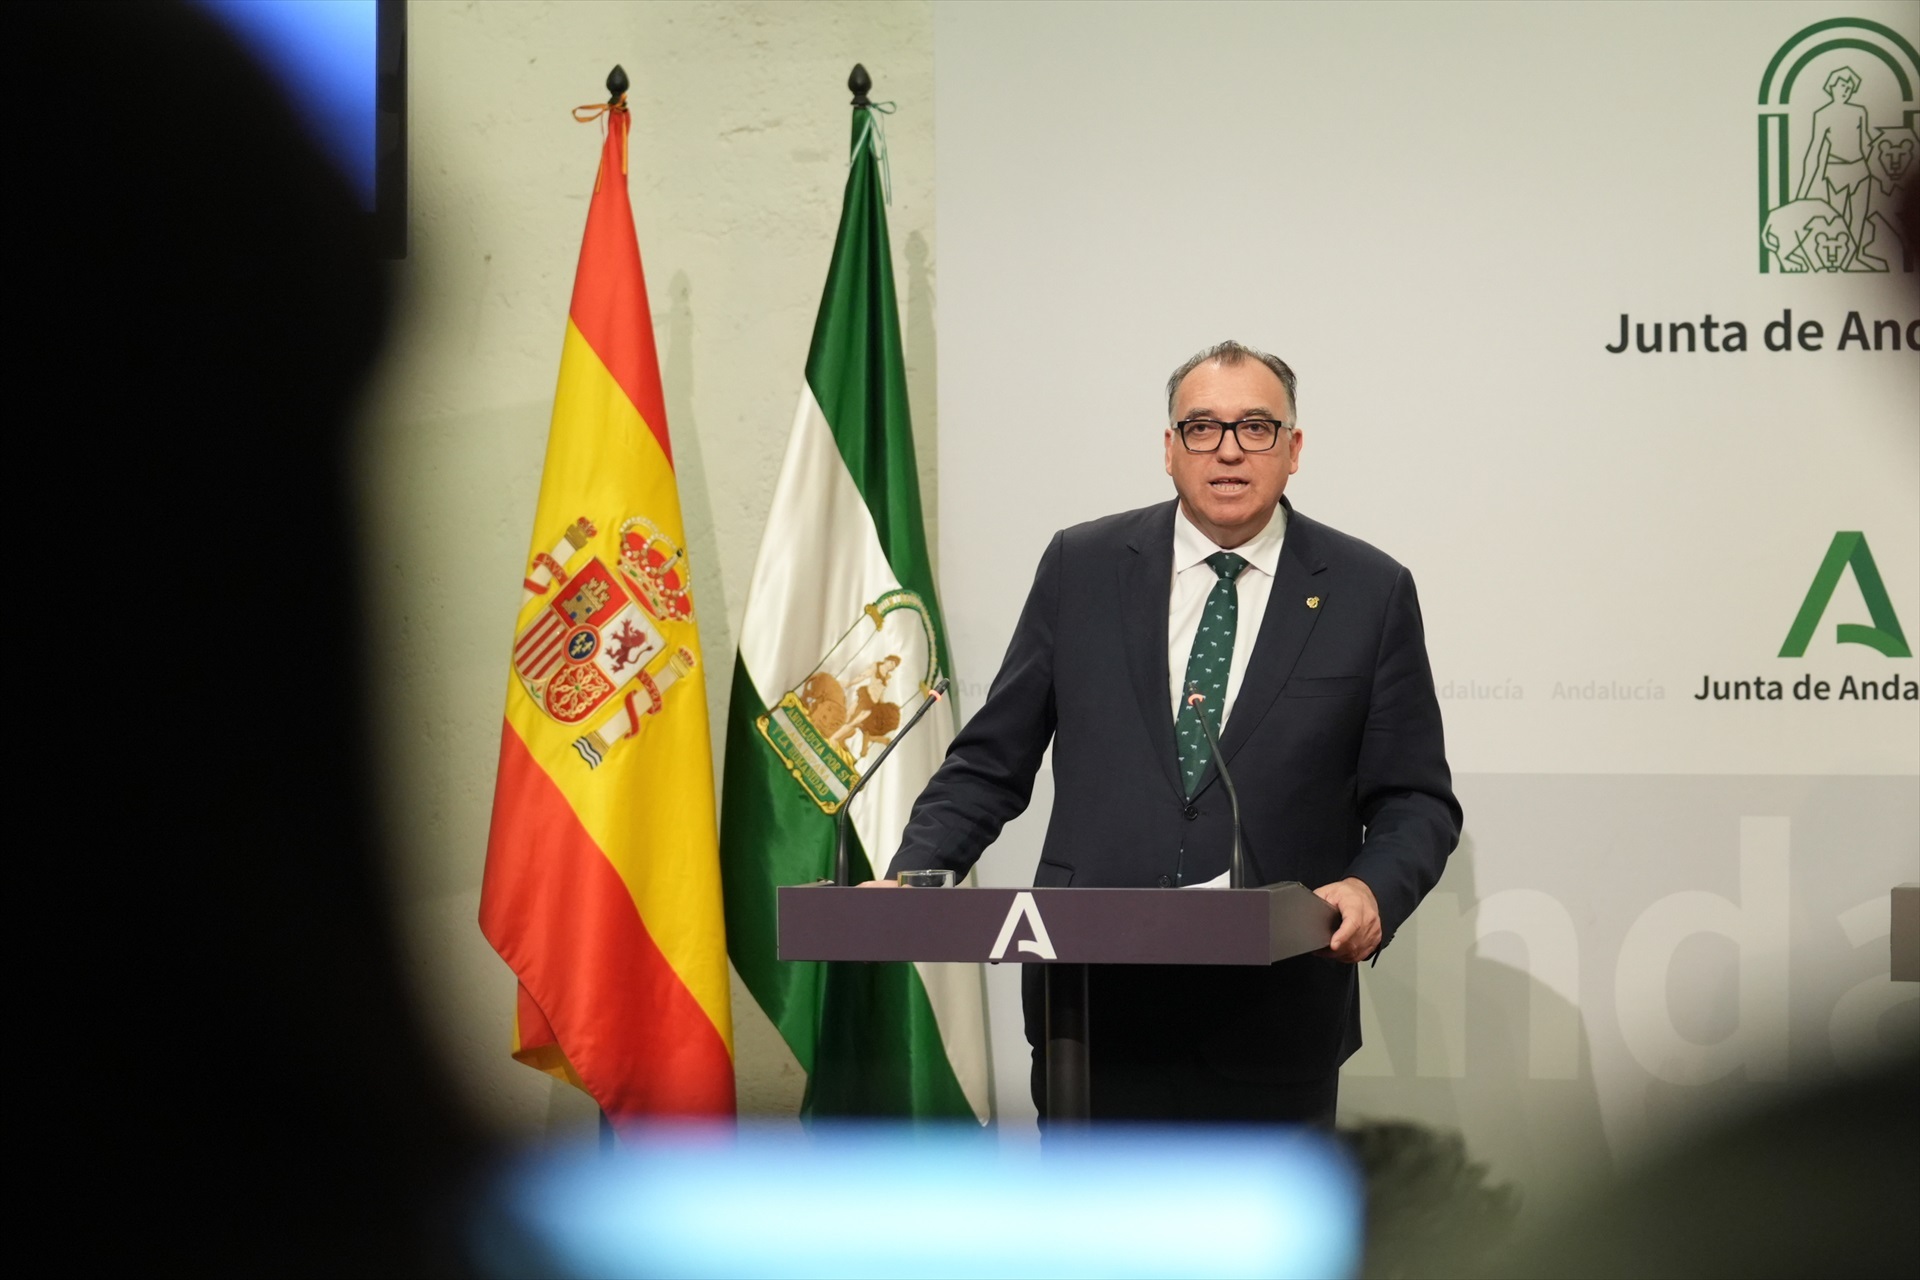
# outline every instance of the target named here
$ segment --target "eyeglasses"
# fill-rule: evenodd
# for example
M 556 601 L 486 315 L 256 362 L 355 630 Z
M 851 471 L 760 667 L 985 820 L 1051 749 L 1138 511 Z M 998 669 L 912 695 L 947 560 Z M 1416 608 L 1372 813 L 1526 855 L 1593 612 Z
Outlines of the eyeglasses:
M 1247 452 L 1266 452 L 1274 448 L 1283 432 L 1292 430 L 1289 425 L 1272 419 L 1255 417 L 1231 422 L 1224 422 L 1203 418 L 1191 418 L 1174 424 L 1187 451 L 1197 453 L 1210 453 L 1218 450 L 1229 432 L 1233 433 L 1240 450 Z

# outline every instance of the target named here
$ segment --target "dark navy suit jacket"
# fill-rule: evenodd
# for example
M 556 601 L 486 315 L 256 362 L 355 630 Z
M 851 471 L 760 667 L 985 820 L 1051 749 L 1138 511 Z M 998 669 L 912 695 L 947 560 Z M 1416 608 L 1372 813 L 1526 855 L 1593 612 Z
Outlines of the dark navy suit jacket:
M 1225 872 L 1230 842 L 1230 810 L 1213 765 L 1190 803 L 1183 794 L 1175 746 L 1167 638 L 1175 501 L 1063 529 L 1048 546 L 999 673 L 912 811 L 894 867 L 949 867 L 962 875 L 1030 799 L 1033 777 L 1050 742 L 1053 748 L 1054 802 L 1035 885 L 1131 887 L 1200 883 Z M 1413 580 L 1404 567 L 1369 545 L 1291 511 L 1265 616 L 1220 744 L 1240 794 L 1245 843 L 1257 882 L 1300 881 L 1312 888 L 1353 875 L 1373 889 L 1388 941 L 1438 879 L 1461 829 Z M 1221 1072 L 1252 1079 L 1299 1079 L 1332 1070 L 1360 1044 L 1355 967 L 1321 957 L 1302 957 L 1264 969 L 1191 971 L 1208 1006 L 1205 1056 Z M 1029 982 L 1029 1036 L 1037 1037 L 1036 985 Z

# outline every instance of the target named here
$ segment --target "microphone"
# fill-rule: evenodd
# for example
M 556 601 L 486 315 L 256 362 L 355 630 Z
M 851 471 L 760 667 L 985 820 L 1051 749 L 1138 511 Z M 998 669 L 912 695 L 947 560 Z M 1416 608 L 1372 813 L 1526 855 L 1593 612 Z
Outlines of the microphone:
M 849 821 L 850 809 L 854 798 L 884 763 L 895 747 L 915 726 L 932 706 L 943 698 L 949 687 L 949 679 L 943 675 L 934 683 L 925 699 L 901 728 L 894 733 L 872 765 L 856 781 L 836 814 L 834 885 L 843 887 L 850 886 Z
M 1243 847 L 1241 819 L 1237 793 L 1225 760 L 1215 731 L 1202 708 L 1205 698 L 1194 682 L 1189 682 L 1187 704 L 1194 709 L 1213 754 L 1213 759 L 1229 799 L 1232 829 L 1229 875 L 1229 886 L 1236 889 L 1250 887 Z

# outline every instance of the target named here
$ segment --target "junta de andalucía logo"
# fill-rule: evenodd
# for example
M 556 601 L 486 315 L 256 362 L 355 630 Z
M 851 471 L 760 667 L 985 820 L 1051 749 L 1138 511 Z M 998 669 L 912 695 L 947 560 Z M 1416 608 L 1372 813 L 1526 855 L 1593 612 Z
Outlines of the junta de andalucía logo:
M 1815 23 L 1794 34 L 1775 54 L 1762 75 L 1758 97 L 1759 269 L 1761 273 L 1914 272 L 1917 246 L 1904 242 L 1898 200 L 1912 197 L 1906 180 L 1920 165 L 1920 53 L 1905 35 L 1881 23 L 1845 16 Z
M 1784 658 L 1803 658 L 1845 570 L 1851 569 L 1868 610 L 1871 625 L 1843 622 L 1836 625 L 1835 643 L 1865 645 L 1893 659 L 1913 656 L 1863 532 L 1842 531 L 1835 534 L 1778 654 Z
M 1784 659 L 1804 659 L 1820 630 L 1844 575 L 1851 573 L 1868 614 L 1868 621 L 1838 621 L 1833 630 L 1833 644 L 1865 646 L 1889 659 L 1911 659 L 1912 651 L 1863 531 L 1840 531 L 1835 533 L 1794 617 L 1777 656 Z M 1908 674 L 1881 666 L 1872 670 L 1842 673 L 1837 678 L 1809 671 L 1788 680 L 1760 676 L 1720 680 L 1703 674 L 1699 691 L 1691 696 L 1697 701 L 1740 701 L 1785 702 L 1789 697 L 1798 702 L 1920 702 L 1920 681 Z

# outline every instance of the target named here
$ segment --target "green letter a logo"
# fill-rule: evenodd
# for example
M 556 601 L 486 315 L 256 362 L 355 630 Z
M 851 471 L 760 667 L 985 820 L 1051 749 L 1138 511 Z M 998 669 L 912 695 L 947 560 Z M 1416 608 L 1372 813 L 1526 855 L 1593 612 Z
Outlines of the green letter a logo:
M 1841 577 L 1842 570 L 1850 565 L 1870 613 L 1873 626 L 1845 623 L 1837 626 L 1836 643 L 1864 644 L 1891 658 L 1904 658 L 1912 655 L 1862 532 L 1845 531 L 1836 533 L 1780 651 L 1779 657 L 1802 657 Z

